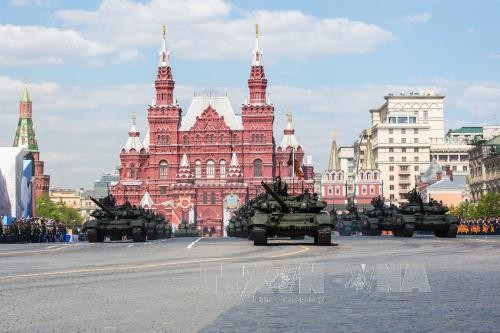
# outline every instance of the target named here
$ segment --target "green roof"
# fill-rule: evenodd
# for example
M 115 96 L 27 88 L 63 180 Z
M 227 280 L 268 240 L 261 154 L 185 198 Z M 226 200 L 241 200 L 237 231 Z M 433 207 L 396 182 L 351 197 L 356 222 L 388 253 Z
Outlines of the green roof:
M 482 134 L 483 132 L 483 128 L 481 127 L 462 127 L 454 130 L 450 130 L 449 133 L 475 133 Z

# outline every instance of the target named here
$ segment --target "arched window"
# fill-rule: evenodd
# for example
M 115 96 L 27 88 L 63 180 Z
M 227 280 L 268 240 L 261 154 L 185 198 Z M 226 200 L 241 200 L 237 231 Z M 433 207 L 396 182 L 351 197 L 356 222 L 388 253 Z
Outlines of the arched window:
M 367 193 L 367 189 L 365 185 L 363 185 L 362 188 L 362 194 L 366 194 Z
M 226 164 L 225 160 L 221 160 L 220 163 L 220 176 L 221 178 L 225 178 L 226 174 Z
M 197 178 L 201 178 L 202 174 L 201 165 L 201 161 L 199 160 L 198 159 L 195 163 L 195 177 Z
M 337 196 L 340 195 L 340 187 L 338 186 L 336 186 L 335 193 Z
M 236 144 L 238 143 L 238 137 L 236 133 L 234 134 L 233 135 L 233 143 Z
M 374 194 L 375 193 L 375 189 L 374 185 L 371 185 L 370 188 L 370 194 Z
M 170 136 L 168 135 L 166 135 L 165 141 L 165 145 L 166 143 L 167 145 L 170 144 Z
M 135 179 L 136 177 L 136 173 L 135 164 L 131 163 L 133 164 L 130 164 L 130 178 Z
M 255 134 L 252 134 L 251 137 L 251 141 L 252 143 L 255 142 Z
M 378 178 L 378 173 L 376 172 L 374 172 L 373 176 L 374 180 L 377 180 Z
M 220 143 L 224 143 L 224 136 L 222 133 L 220 136 Z
M 188 135 L 184 135 L 183 138 L 183 143 L 184 145 L 188 145 L 189 143 L 189 139 Z
M 258 159 L 256 159 L 255 161 L 254 159 L 253 165 L 254 173 L 254 177 L 262 177 L 262 160 Z
M 161 179 L 164 179 L 168 177 L 168 162 L 164 160 L 162 160 L 159 164 L 159 175 Z
M 210 201 L 211 204 L 215 204 L 216 202 L 216 195 L 213 191 L 211 194 Z
M 198 144 L 200 143 L 200 135 L 198 134 L 196 134 L 195 139 L 195 143 Z
M 372 176 L 371 178 L 371 173 L 368 173 L 366 174 L 367 180 L 371 180 Z
M 206 172 L 207 178 L 214 178 L 215 174 L 215 165 L 214 161 L 210 160 L 208 160 L 206 164 Z

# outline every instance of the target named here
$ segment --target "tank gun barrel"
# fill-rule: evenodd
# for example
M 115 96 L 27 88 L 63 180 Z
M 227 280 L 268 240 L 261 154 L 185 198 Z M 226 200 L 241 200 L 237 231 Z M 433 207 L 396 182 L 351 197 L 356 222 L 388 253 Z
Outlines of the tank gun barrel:
M 116 216 L 113 212 L 103 205 L 96 199 L 94 197 L 90 196 L 91 201 L 92 201 L 100 208 L 107 213 L 110 217 L 115 218 L 116 218 Z
M 281 208 L 281 209 L 284 213 L 288 213 L 289 211 L 289 207 L 269 185 L 262 181 L 261 180 L 261 185 L 264 187 L 265 191 L 269 194 L 277 201 Z

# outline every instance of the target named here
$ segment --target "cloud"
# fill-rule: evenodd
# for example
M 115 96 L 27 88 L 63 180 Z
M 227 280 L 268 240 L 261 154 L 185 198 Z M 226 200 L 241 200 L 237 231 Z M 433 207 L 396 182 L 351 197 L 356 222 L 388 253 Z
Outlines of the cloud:
M 432 15 L 431 13 L 426 12 L 424 13 L 413 15 L 406 15 L 398 20 L 398 21 L 403 23 L 407 25 L 421 24 L 426 23 L 431 19 Z
M 45 7 L 50 6 L 53 2 L 53 0 L 9 0 L 9 5 L 13 7 L 29 7 L 27 6 L 34 7 L 34 6 L 41 7 Z
M 279 11 L 263 11 L 243 12 L 234 10 L 229 3 L 221 0 L 173 0 L 167 1 L 155 0 L 145 3 L 138 3 L 130 1 L 104 0 L 96 10 L 62 10 L 55 13 L 68 27 L 81 30 L 83 35 L 92 40 L 124 50 L 138 49 L 147 46 L 159 46 L 161 25 L 168 22 L 170 48 L 172 53 L 181 57 L 198 59 L 215 58 L 221 59 L 232 58 L 249 58 L 253 45 L 253 26 L 257 22 L 261 25 L 262 35 L 261 43 L 265 52 L 275 58 L 301 58 L 307 61 L 311 57 L 318 57 L 339 54 L 352 54 L 369 52 L 379 45 L 394 40 L 393 34 L 375 25 L 343 18 L 326 18 L 322 19 L 293 10 Z
M 2 51 L 0 54 L 0 65 L 19 65 L 62 64 L 68 61 L 86 61 L 90 59 L 96 59 L 113 52 L 113 48 L 84 38 L 77 32 L 73 30 L 64 30 L 39 26 L 19 26 L 7 24 L 8 25 L 0 25 L 0 38 L 2 45 Z

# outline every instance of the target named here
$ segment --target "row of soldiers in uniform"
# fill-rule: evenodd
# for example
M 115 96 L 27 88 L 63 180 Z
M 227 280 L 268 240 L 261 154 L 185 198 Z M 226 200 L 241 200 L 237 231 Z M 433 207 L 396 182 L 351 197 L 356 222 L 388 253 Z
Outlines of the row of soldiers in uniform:
M 489 218 L 467 219 L 462 219 L 459 226 L 458 230 L 458 234 L 471 235 L 500 235 L 500 217 L 495 218 Z
M 5 225 L 0 224 L 0 243 L 13 243 L 22 242 L 27 243 L 50 242 L 64 242 L 66 239 L 67 229 L 65 225 L 61 223 L 59 223 L 52 219 L 40 217 L 32 217 L 30 218 L 20 218 L 16 219 L 9 224 Z

